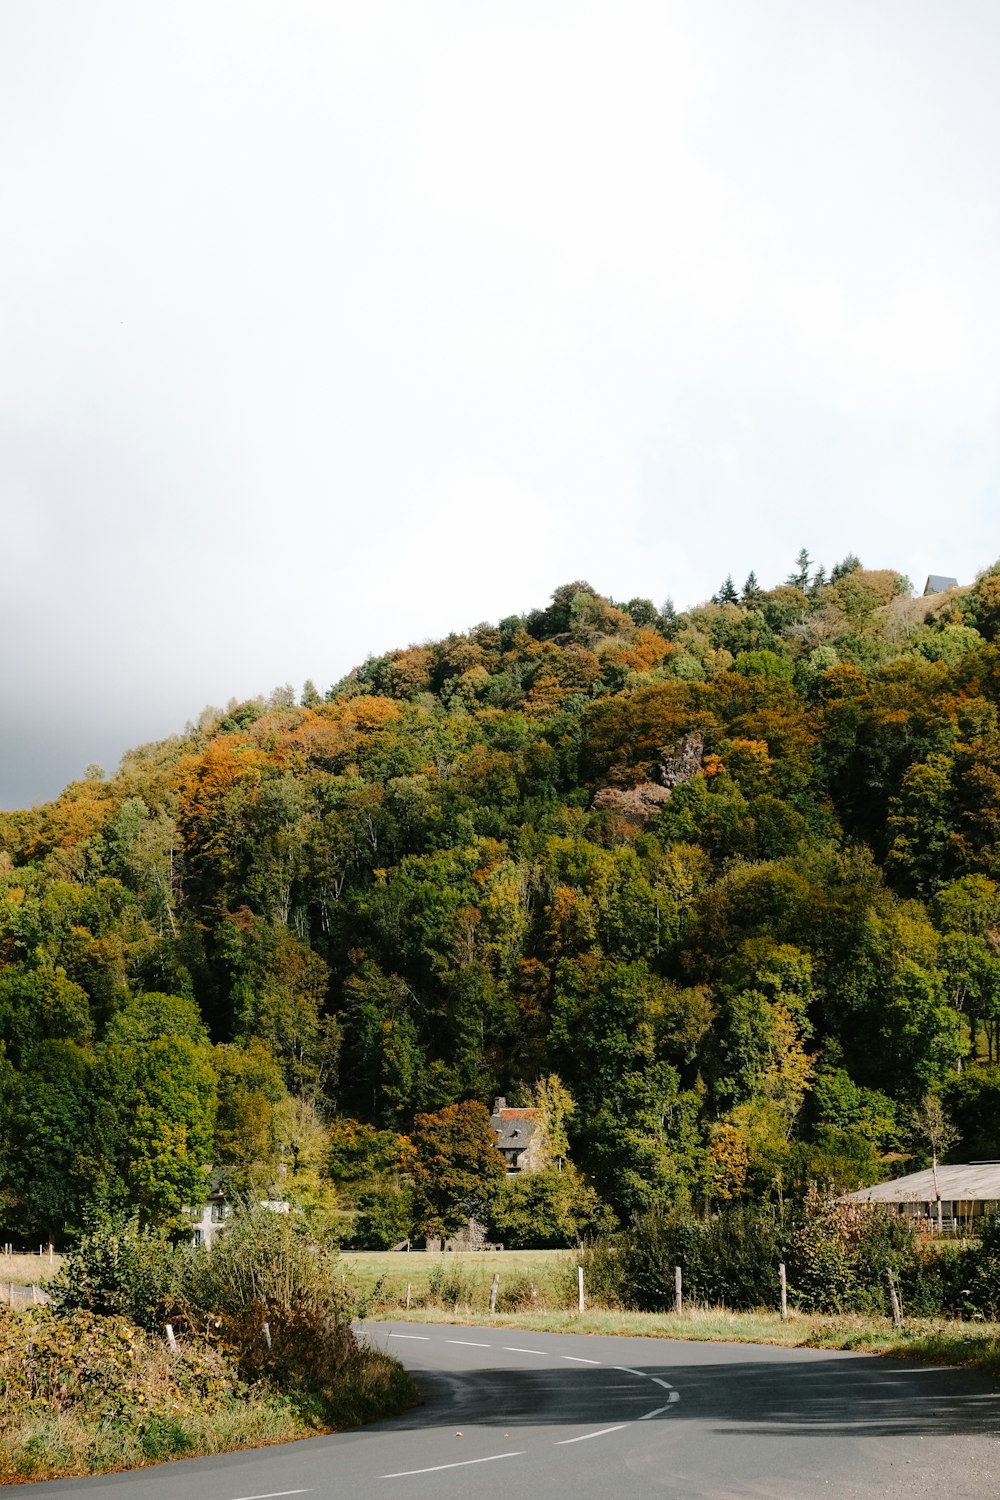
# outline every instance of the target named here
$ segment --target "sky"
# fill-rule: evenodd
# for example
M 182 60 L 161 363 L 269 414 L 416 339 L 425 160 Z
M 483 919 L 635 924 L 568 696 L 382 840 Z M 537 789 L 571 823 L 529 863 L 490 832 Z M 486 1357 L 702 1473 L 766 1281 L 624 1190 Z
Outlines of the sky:
M 697 604 L 728 575 L 780 582 L 803 545 L 828 566 L 852 550 L 869 566 L 971 578 L 1000 555 L 1000 208 L 995 155 L 1000 133 L 1000 9 L 993 0 L 787 0 L 363 0 L 4 0 L 0 31 L 0 808 L 47 800 L 94 761 L 112 772 L 126 748 L 178 732 L 204 708 L 313 678 L 322 690 L 367 656 L 544 605 L 556 585 L 581 577 L 612 597 Z

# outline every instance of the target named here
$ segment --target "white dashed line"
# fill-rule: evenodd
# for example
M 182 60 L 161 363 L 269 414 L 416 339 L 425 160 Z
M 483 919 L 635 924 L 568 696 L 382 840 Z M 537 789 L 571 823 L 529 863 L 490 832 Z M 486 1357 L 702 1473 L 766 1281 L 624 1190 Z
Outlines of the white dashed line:
M 649 1420 L 662 1414 L 670 1409 L 668 1404 L 649 1412 L 638 1418 L 641 1421 Z
M 591 1365 L 598 1365 L 602 1362 L 593 1359 L 577 1357 L 565 1355 L 559 1357 L 567 1361 Z
M 675 1388 L 670 1383 L 656 1377 L 649 1377 L 652 1381 L 667 1390 L 671 1391 Z
M 579 1442 L 607 1434 L 616 1431 L 623 1430 L 629 1423 L 621 1424 L 578 1436 L 574 1438 L 565 1440 L 561 1440 L 554 1445 L 561 1446 Z
M 394 1338 L 412 1340 L 429 1341 L 431 1336 L 409 1335 L 394 1332 L 390 1332 L 389 1337 Z
M 457 1345 L 480 1348 L 488 1348 L 492 1347 L 490 1344 L 481 1342 L 451 1339 L 444 1341 L 450 1344 Z
M 384 1479 L 400 1477 L 407 1477 L 431 1472 L 435 1472 L 510 1458 L 517 1456 L 523 1456 L 525 1449 L 481 1458 L 433 1466 L 406 1471 L 400 1471 L 379 1476 Z
M 289 1491 L 277 1492 L 270 1492 L 267 1494 L 248 1497 L 239 1497 L 239 1500 L 279 1500 L 283 1497 L 308 1493 L 312 1493 L 311 1489 L 294 1489 Z
M 644 1379 L 649 1378 L 645 1372 L 636 1370 L 629 1367 L 622 1367 L 614 1366 L 612 1368 L 622 1373 L 627 1373 Z
M 543 1350 L 519 1348 L 514 1346 L 501 1346 L 507 1352 L 515 1352 L 545 1356 L 547 1352 Z

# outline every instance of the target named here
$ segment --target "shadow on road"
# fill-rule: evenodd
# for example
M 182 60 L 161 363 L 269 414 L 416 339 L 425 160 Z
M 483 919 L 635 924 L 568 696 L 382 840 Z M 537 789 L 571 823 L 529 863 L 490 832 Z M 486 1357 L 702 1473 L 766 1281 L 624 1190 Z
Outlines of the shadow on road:
M 395 1429 L 423 1429 L 464 1424 L 502 1428 L 630 1421 L 669 1401 L 669 1391 L 652 1383 L 652 1376 L 671 1381 L 680 1398 L 653 1421 L 704 1424 L 720 1432 L 766 1435 L 875 1437 L 961 1435 L 1000 1435 L 1000 1390 L 973 1372 L 841 1356 L 785 1363 L 744 1360 L 695 1365 L 635 1364 L 630 1367 L 650 1380 L 629 1380 L 608 1365 L 591 1368 L 508 1369 L 494 1363 L 461 1372 L 413 1371 L 425 1396 L 425 1405 L 389 1423 Z

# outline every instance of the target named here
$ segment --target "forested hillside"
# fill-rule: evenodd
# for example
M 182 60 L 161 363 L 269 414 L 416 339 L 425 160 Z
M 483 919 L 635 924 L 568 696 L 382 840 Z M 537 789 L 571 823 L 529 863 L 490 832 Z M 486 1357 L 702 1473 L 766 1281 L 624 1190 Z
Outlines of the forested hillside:
M 715 600 L 681 615 L 642 598 L 616 604 L 580 582 L 557 590 L 548 608 L 368 661 L 323 695 L 312 686 L 206 713 L 183 736 L 131 752 L 108 780 L 96 772 L 44 807 L 0 816 L 0 1000 L 3 1224 L 9 1236 L 73 1229 L 91 1201 L 134 1204 L 163 1223 L 197 1195 L 208 1162 L 253 1191 L 277 1183 L 309 1212 L 329 1219 L 360 1196 L 374 1240 L 408 1227 L 413 1120 L 466 1100 L 542 1101 L 556 1159 L 576 1166 L 513 1190 L 497 1213 L 515 1239 L 534 1213 L 548 1236 L 667 1204 L 795 1192 L 811 1182 L 852 1185 L 892 1173 L 916 1152 L 910 1111 L 929 1092 L 940 1094 L 962 1133 L 961 1158 L 1000 1154 L 1000 567 L 969 588 L 914 599 L 907 579 L 846 560 L 827 578 L 802 556 L 790 581 L 771 589 L 726 581 Z

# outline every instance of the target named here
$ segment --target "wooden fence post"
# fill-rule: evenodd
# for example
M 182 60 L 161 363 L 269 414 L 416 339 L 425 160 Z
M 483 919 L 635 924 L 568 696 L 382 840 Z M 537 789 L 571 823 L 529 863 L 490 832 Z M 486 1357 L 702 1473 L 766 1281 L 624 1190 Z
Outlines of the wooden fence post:
M 784 1262 L 779 1263 L 780 1297 L 781 1321 L 787 1320 L 788 1311 L 787 1304 L 787 1290 L 786 1267 Z
M 262 1330 L 266 1344 L 269 1350 L 272 1348 L 272 1339 L 269 1324 L 266 1320 L 262 1326 Z
M 584 1282 L 584 1271 L 582 1266 L 577 1266 L 578 1284 L 578 1310 L 581 1315 L 585 1309 Z
M 680 1266 L 675 1266 L 675 1312 L 678 1316 L 682 1313 L 683 1297 L 683 1291 L 682 1270 Z
M 170 1323 L 165 1323 L 165 1331 L 169 1347 L 173 1350 L 177 1350 L 178 1346 L 173 1327 Z
M 894 1325 L 898 1328 L 902 1326 L 902 1313 L 900 1301 L 891 1268 L 887 1273 Z
M 410 1282 L 407 1283 L 406 1308 L 409 1310 L 411 1306 L 411 1294 L 412 1288 Z
M 492 1281 L 489 1303 L 489 1310 L 491 1315 L 495 1314 L 499 1283 L 499 1273 L 494 1273 Z

